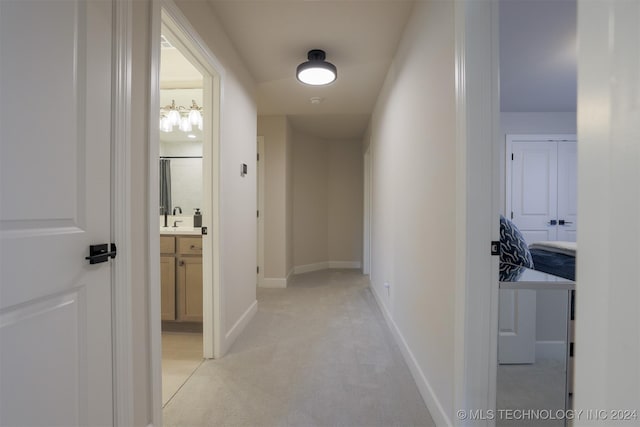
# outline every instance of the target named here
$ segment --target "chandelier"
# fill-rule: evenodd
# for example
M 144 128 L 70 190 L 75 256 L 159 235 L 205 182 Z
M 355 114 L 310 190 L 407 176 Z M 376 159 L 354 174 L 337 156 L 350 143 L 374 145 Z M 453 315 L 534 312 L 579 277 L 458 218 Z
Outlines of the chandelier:
M 190 107 L 176 106 L 175 100 L 172 100 L 171 104 L 160 108 L 160 130 L 163 132 L 172 132 L 176 126 L 182 132 L 191 132 L 196 125 L 200 131 L 203 129 L 203 121 L 202 112 L 203 108 L 198 106 L 194 99 Z

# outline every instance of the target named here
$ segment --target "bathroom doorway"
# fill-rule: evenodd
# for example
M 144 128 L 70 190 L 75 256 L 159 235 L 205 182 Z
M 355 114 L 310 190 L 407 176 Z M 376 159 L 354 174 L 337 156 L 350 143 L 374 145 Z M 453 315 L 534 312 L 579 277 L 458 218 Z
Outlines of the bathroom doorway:
M 171 2 L 161 4 L 160 21 L 153 24 L 152 72 L 149 165 L 150 198 L 149 203 L 149 242 L 152 256 L 149 273 L 151 285 L 149 296 L 154 398 L 154 412 L 156 417 L 204 359 L 216 357 L 219 351 L 220 311 L 218 292 L 220 287 L 218 215 L 220 80 L 217 64 L 185 23 L 184 19 Z
M 203 100 L 204 96 L 203 75 L 176 46 L 176 39 L 167 27 L 163 25 L 161 39 L 160 70 L 159 155 L 160 245 L 160 271 L 162 339 L 162 403 L 164 407 L 201 363 L 203 359 L 203 298 L 202 217 L 203 195 L 203 151 L 204 139 Z

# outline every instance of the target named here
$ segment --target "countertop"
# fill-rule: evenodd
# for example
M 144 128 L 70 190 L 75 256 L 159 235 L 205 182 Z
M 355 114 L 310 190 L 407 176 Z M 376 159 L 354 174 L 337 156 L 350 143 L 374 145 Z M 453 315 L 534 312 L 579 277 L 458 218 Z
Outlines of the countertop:
M 160 226 L 160 234 L 163 235 L 198 235 L 198 236 L 202 234 L 201 228 L 187 227 L 164 227 Z

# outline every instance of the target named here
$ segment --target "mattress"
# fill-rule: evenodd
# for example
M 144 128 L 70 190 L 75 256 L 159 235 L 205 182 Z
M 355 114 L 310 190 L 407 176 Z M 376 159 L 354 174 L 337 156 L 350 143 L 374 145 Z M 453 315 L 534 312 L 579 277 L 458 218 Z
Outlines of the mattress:
M 534 265 L 534 269 L 540 271 L 558 276 L 570 280 L 575 281 L 575 255 L 568 255 L 564 253 L 554 252 L 544 249 L 537 248 L 531 245 L 530 250 Z

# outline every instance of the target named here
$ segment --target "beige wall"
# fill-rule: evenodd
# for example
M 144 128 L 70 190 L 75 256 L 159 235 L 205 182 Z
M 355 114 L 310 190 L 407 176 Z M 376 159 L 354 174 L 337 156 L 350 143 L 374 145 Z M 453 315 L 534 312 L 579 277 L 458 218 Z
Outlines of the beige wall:
M 293 214 L 294 263 L 296 267 L 320 263 L 326 263 L 328 259 L 328 220 L 327 216 L 328 196 L 327 174 L 328 152 L 326 141 L 294 131 L 293 164 Z
M 294 219 L 293 223 L 294 255 L 294 266 L 299 267 L 322 264 L 326 267 L 336 262 L 349 263 L 355 266 L 362 262 L 362 217 L 363 183 L 361 140 L 325 140 L 294 131 L 293 166 Z
M 360 262 L 362 258 L 363 200 L 363 160 L 360 140 L 347 140 L 343 141 L 331 141 L 328 146 L 328 257 L 330 262 Z
M 256 158 L 257 112 L 254 95 L 255 89 L 254 82 L 224 31 L 208 2 L 188 0 L 177 0 L 176 4 L 224 67 L 220 157 L 221 198 L 220 218 L 221 222 L 222 281 L 223 291 L 224 331 L 228 332 L 256 300 L 255 286 L 256 282 L 257 249 L 256 245 L 257 227 L 255 214 L 256 210 Z M 249 164 L 249 173 L 244 177 L 240 177 L 239 170 L 241 163 Z
M 176 3 L 220 61 L 225 70 L 221 144 L 221 232 L 224 309 L 224 330 L 228 331 L 255 301 L 256 229 L 255 213 L 256 201 L 255 161 L 256 157 L 256 109 L 254 97 L 254 84 L 207 2 L 179 0 Z M 133 25 L 132 137 L 131 156 L 132 168 L 131 231 L 133 320 L 134 400 L 134 422 L 136 426 L 146 426 L 152 422 L 152 400 L 150 386 L 150 361 L 148 311 L 148 289 L 159 284 L 150 284 L 146 265 L 150 256 L 148 245 L 147 193 L 156 190 L 157 182 L 148 183 L 148 117 L 155 117 L 156 112 L 149 112 L 150 64 L 150 31 L 151 9 L 149 0 L 133 1 Z M 241 163 L 249 164 L 249 176 L 240 178 L 238 171 Z
M 287 277 L 292 268 L 291 263 L 293 248 L 291 240 L 292 218 L 292 195 L 290 190 L 292 186 L 292 172 L 291 168 L 292 160 L 292 145 L 289 122 L 285 116 L 258 116 L 258 135 L 263 136 L 265 141 L 264 166 L 265 171 L 264 196 L 264 277 L 268 279 L 272 278 L 283 279 Z
M 414 376 L 436 422 L 441 424 L 454 419 L 454 372 L 455 234 L 456 190 L 454 56 L 454 2 L 422 1 L 416 4 L 376 104 L 370 128 L 373 167 L 372 246 L 371 286 L 412 356 L 419 371 Z M 389 282 L 389 290 L 384 287 L 384 282 Z

